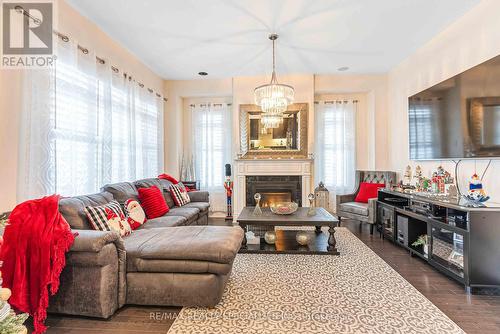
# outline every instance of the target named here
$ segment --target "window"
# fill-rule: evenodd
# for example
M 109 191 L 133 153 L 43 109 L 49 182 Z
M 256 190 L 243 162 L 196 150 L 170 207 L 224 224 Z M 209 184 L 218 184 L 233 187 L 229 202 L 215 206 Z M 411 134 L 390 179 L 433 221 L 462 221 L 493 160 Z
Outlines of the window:
M 161 169 L 162 161 L 160 161 L 162 155 L 158 153 L 162 150 L 163 139 L 160 124 L 164 123 L 155 103 L 155 99 L 151 99 L 151 94 L 146 90 L 140 90 L 135 100 L 136 110 L 135 120 L 136 148 L 137 146 L 135 161 L 136 159 L 137 174 L 140 178 L 147 177 L 156 177 Z
M 98 82 L 94 76 L 84 73 L 83 69 L 75 67 L 63 62 L 58 62 L 55 73 L 55 124 L 54 135 L 55 149 L 52 153 L 55 163 L 54 167 L 55 177 L 54 192 L 67 195 L 88 193 L 97 190 L 102 184 L 102 178 L 98 171 L 102 170 L 101 150 L 102 146 L 101 124 L 103 112 L 98 105 Z
M 356 148 L 355 139 L 357 100 L 339 100 L 337 101 L 329 101 L 319 102 L 316 106 L 316 155 L 315 153 L 316 183 L 322 181 L 333 194 L 338 193 L 345 193 L 354 189 L 356 163 L 355 165 Z
M 21 168 L 18 187 L 19 201 L 55 193 L 68 196 L 97 192 L 105 183 L 127 181 L 156 176 L 162 171 L 163 155 L 163 100 L 152 91 L 142 87 L 135 81 L 121 72 L 117 73 L 106 63 L 96 62 L 95 56 L 81 52 L 74 43 L 61 43 L 58 48 L 57 60 L 54 69 L 47 70 L 27 71 L 25 83 L 25 103 L 21 120 L 20 161 Z
M 193 153 L 196 177 L 200 182 L 200 187 L 210 191 L 210 198 L 213 211 L 221 211 L 225 210 L 224 184 L 225 178 L 225 171 L 224 167 L 226 163 L 230 163 L 231 157 L 231 133 L 230 110 L 229 106 L 225 103 L 202 103 L 202 104 L 191 104 L 192 129 L 193 141 Z
M 133 138 L 132 117 L 128 114 L 132 111 L 128 108 L 129 102 L 129 98 L 127 92 L 127 88 L 121 75 L 116 74 L 112 76 L 111 95 L 111 116 L 109 122 L 111 126 L 109 129 L 110 133 L 109 140 L 111 140 L 109 147 L 111 154 L 115 161 L 108 163 L 111 167 L 111 173 L 109 177 L 112 183 L 126 180 L 131 180 L 135 174 L 135 164 L 133 152 Z M 118 160 L 114 157 L 120 157 Z
M 225 179 L 224 166 L 230 159 L 230 149 L 231 145 L 230 128 L 231 127 L 228 107 L 224 104 L 200 104 L 192 106 L 193 133 L 193 137 L 195 168 L 196 174 L 200 181 L 200 186 L 204 189 L 223 189 L 223 184 Z

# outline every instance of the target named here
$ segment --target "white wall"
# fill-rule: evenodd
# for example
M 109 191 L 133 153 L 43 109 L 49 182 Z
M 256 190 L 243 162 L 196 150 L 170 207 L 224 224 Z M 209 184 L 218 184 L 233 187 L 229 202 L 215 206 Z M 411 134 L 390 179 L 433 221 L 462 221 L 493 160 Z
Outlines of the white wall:
M 3 187 L 0 191 L 0 212 L 8 211 L 12 209 L 16 203 L 17 183 L 17 178 L 19 131 L 19 115 L 21 108 L 21 101 L 20 94 L 22 85 L 20 71 L 10 70 L 0 70 L 0 154 L 1 158 L 0 169 L 0 183 Z
M 390 123 L 388 129 L 390 129 L 390 161 L 393 169 L 401 173 L 408 164 L 414 167 L 418 164 L 422 166 L 427 175 L 441 163 L 453 174 L 453 162 L 413 162 L 409 161 L 407 98 L 412 95 L 419 92 L 500 54 L 500 0 L 484 0 L 461 18 L 452 24 L 420 49 L 392 70 L 389 74 L 389 105 Z M 500 160 L 495 160 L 484 180 L 485 190 L 492 196 L 492 200 L 500 202 L 500 190 L 498 179 L 500 172 Z M 474 161 L 467 160 L 461 166 L 459 176 L 461 186 L 466 188 L 468 179 L 474 172 L 475 166 Z M 482 172 L 487 162 L 483 160 L 477 160 L 477 167 L 478 174 Z
M 208 79 L 192 80 L 166 80 L 164 83 L 164 95 L 169 99 L 166 104 L 164 122 L 165 146 L 165 171 L 175 177 L 179 177 L 179 165 L 180 159 L 184 150 L 186 136 L 189 136 L 188 131 L 184 126 L 187 122 L 185 119 L 187 110 L 184 105 L 184 101 L 189 98 L 217 97 L 226 98 L 232 96 L 232 78 L 227 79 L 213 80 Z
M 308 120 L 308 152 L 314 152 L 314 101 L 316 95 L 327 96 L 358 96 L 361 101 L 360 107 L 361 117 L 357 120 L 358 137 L 357 167 L 361 169 L 388 169 L 387 130 L 388 115 L 387 110 L 387 75 L 355 75 L 343 74 L 341 75 L 297 75 L 279 76 L 280 82 L 292 85 L 295 89 L 295 101 L 301 103 L 308 103 L 309 107 Z M 175 81 L 165 81 L 164 92 L 169 99 L 165 119 L 165 146 L 166 150 L 165 159 L 166 171 L 174 175 L 178 175 L 179 158 L 189 145 L 189 118 L 187 105 L 188 101 L 199 100 L 208 97 L 232 97 L 233 108 L 233 158 L 239 150 L 239 105 L 254 103 L 254 88 L 270 80 L 269 76 L 254 76 L 250 77 L 235 77 L 231 79 L 212 80 L 208 79 Z
M 278 76 L 279 82 L 288 84 L 293 86 L 295 90 L 295 101 L 299 103 L 308 103 L 309 107 L 308 118 L 308 152 L 314 152 L 314 106 L 315 97 L 357 97 L 360 101 L 357 122 L 357 169 L 388 169 L 387 132 L 388 115 L 387 110 L 387 75 L 344 75 L 298 75 Z M 251 77 L 235 77 L 230 80 L 210 80 L 206 79 L 181 81 L 166 81 L 164 93 L 168 98 L 165 126 L 166 137 L 165 142 L 166 152 L 165 164 L 167 172 L 178 176 L 179 159 L 183 151 L 189 152 L 190 140 L 190 118 L 188 104 L 197 101 L 202 101 L 207 97 L 215 98 L 232 97 L 232 116 L 233 126 L 232 131 L 233 137 L 227 139 L 233 142 L 232 153 L 233 159 L 240 150 L 239 136 L 239 105 L 244 104 L 254 104 L 254 88 L 270 81 L 268 76 L 253 76 Z M 238 208 L 240 188 L 238 178 L 235 177 L 234 198 L 235 208 Z M 315 186 L 313 181 L 310 188 L 305 193 L 311 192 Z M 314 170 L 311 179 L 314 180 Z
M 16 205 L 16 197 L 18 162 L 19 124 L 19 119 L 22 103 L 22 70 L 0 69 L 0 155 L 2 159 L 0 166 L 0 183 L 2 187 L 0 194 L 0 212 L 10 210 Z M 149 87 L 159 92 L 163 91 L 163 79 L 159 77 L 127 50 L 112 39 L 90 21 L 81 15 L 62 0 L 57 0 L 57 29 L 62 33 L 77 41 L 81 45 L 96 52 L 98 56 L 108 60 L 115 66 L 127 72 Z

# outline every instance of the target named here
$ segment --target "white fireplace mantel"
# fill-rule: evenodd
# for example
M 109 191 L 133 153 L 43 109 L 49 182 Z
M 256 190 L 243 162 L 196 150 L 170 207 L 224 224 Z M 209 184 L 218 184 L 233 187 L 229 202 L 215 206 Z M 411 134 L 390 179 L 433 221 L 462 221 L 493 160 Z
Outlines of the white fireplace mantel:
M 245 205 L 246 183 L 245 177 L 248 175 L 297 175 L 302 176 L 302 200 L 303 206 L 308 206 L 307 195 L 312 192 L 312 181 L 313 159 L 236 159 L 234 171 L 235 175 L 234 180 L 234 211 L 233 216 L 237 217 Z

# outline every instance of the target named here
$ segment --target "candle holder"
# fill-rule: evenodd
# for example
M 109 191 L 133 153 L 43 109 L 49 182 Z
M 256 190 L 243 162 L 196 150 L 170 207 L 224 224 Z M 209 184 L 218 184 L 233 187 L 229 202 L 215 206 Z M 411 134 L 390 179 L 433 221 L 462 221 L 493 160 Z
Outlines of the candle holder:
M 314 206 L 314 201 L 315 197 L 313 193 L 311 193 L 308 195 L 309 205 L 310 203 L 309 208 L 307 214 L 310 216 L 314 216 L 316 213 L 316 208 Z
M 262 211 L 260 207 L 261 194 L 260 193 L 256 193 L 254 196 L 254 197 L 256 204 L 255 208 L 254 209 L 253 214 L 258 216 L 262 215 Z

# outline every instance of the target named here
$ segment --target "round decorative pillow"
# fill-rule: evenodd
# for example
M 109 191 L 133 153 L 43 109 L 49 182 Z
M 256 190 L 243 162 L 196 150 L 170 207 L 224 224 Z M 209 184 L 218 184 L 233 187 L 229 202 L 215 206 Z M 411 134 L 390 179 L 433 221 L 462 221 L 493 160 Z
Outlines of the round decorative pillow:
M 130 199 L 125 202 L 125 211 L 127 218 L 129 224 L 134 231 L 136 229 L 146 222 L 146 216 L 144 211 L 140 204 L 137 200 L 133 199 Z

